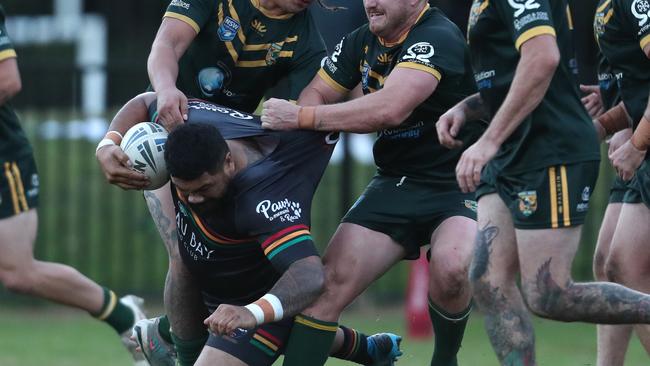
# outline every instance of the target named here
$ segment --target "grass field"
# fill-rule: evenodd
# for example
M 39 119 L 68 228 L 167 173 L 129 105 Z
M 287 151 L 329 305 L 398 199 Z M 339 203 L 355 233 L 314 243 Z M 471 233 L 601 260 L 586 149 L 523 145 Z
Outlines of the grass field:
M 5 366 L 109 366 L 130 365 L 130 359 L 112 330 L 83 313 L 70 311 L 57 307 L 41 307 L 24 310 L 0 307 L 0 365 Z M 595 326 L 582 324 L 564 324 L 536 319 L 538 365 L 567 366 L 578 366 L 595 365 Z M 498 365 L 485 334 L 481 316 L 475 313 L 469 324 L 459 359 L 460 365 L 473 366 L 485 366 Z M 343 323 L 371 333 L 388 330 L 404 333 L 404 325 L 401 309 L 373 309 L 361 312 L 353 311 L 346 315 Z M 402 347 L 405 353 L 398 366 L 428 366 L 432 347 L 432 340 L 420 341 L 405 339 Z M 639 366 L 650 364 L 648 357 L 635 338 L 629 349 L 626 365 Z M 344 361 L 330 360 L 327 366 L 352 365 Z

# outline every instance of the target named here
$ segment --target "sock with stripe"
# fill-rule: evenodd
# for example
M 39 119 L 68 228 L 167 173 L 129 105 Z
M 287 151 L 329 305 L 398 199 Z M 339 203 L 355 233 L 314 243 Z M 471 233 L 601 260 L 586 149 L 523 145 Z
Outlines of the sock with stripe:
M 190 340 L 185 340 L 178 338 L 172 331 L 171 337 L 175 346 L 176 351 L 177 355 L 177 364 L 180 366 L 190 366 L 194 365 L 200 354 L 207 340 L 209 335 L 207 331 L 204 336 L 196 339 Z
M 295 320 L 284 354 L 284 359 L 283 366 L 315 366 L 324 365 L 329 355 L 330 351 L 337 329 L 337 323 L 324 321 L 301 314 L 296 316 Z
M 130 308 L 121 303 L 115 293 L 106 287 L 102 287 L 104 294 L 103 304 L 101 310 L 97 313 L 93 314 L 91 313 L 92 316 L 109 324 L 118 334 L 122 334 L 133 326 L 135 319 L 133 312 Z
M 173 344 L 173 340 L 171 334 L 171 328 L 167 315 L 164 315 L 159 318 L 158 329 L 158 331 L 162 339 L 166 341 L 168 343 Z
M 429 298 L 429 312 L 433 326 L 435 337 L 435 348 L 430 366 L 457 366 L 457 354 L 461 346 L 465 328 L 471 311 L 471 305 L 460 313 L 450 314 L 435 304 Z
M 343 326 L 338 327 L 343 331 L 344 339 L 340 349 L 333 353 L 332 356 L 340 359 L 352 361 L 364 365 L 372 364 L 373 360 L 368 352 L 367 341 L 367 337 L 365 334 L 361 333 L 354 329 Z

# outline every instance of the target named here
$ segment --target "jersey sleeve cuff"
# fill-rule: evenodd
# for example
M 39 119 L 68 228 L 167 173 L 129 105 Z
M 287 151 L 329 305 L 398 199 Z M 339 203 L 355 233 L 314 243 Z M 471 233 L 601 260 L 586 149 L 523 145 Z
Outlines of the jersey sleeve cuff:
M 168 11 L 164 14 L 164 17 L 167 17 L 177 19 L 182 21 L 191 26 L 197 34 L 200 32 L 200 28 L 198 24 L 192 19 L 189 17 L 185 15 Z
M 432 67 L 423 65 L 415 62 L 400 62 L 402 63 L 398 63 L 395 67 L 401 67 L 419 70 L 426 72 L 432 75 L 439 81 L 441 81 L 442 76 L 440 72 Z
M 649 34 L 645 36 L 640 40 L 640 46 L 642 50 L 650 43 L 650 34 Z
M 4 61 L 6 59 L 12 58 L 16 58 L 17 56 L 17 55 L 14 49 L 9 49 L 1 51 L 0 52 L 0 61 Z
M 537 26 L 530 29 L 521 34 L 517 39 L 515 43 L 515 48 L 519 51 L 522 44 L 531 39 L 537 36 L 545 34 L 551 35 L 555 37 L 556 35 L 555 29 L 553 27 L 544 25 L 545 26 Z
M 341 85 L 332 78 L 325 70 L 321 68 L 318 72 L 317 75 L 321 77 L 322 81 L 323 80 L 330 86 L 338 92 L 341 93 L 346 93 L 350 90 Z

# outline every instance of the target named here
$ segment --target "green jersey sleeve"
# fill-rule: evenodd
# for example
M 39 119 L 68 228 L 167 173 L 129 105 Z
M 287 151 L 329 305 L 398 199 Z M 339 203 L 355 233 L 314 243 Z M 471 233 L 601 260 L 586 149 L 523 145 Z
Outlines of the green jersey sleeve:
M 461 33 L 454 27 L 435 26 L 414 28 L 404 42 L 401 53 L 398 56 L 396 66 L 421 70 L 431 74 L 440 81 L 445 74 L 465 74 L 465 68 L 464 62 L 465 58 L 465 42 Z
M 164 17 L 174 18 L 182 21 L 191 26 L 198 35 L 200 31 L 210 18 L 212 13 L 216 11 L 218 5 L 217 5 L 215 0 L 172 0 L 169 5 L 164 15 Z
M 553 23 L 551 7 L 548 0 L 496 0 L 495 4 L 501 18 L 508 29 L 517 50 L 519 50 L 522 44 L 533 37 L 544 34 L 556 35 Z
M 5 17 L 4 10 L 0 5 L 0 61 L 10 58 L 16 58 L 16 53 L 10 38 L 9 37 L 5 25 Z
M 614 6 L 615 11 L 620 11 L 625 23 L 630 25 L 632 31 L 637 38 L 641 49 L 650 43 L 650 0 L 618 0 L 618 4 Z
M 343 37 L 341 41 L 337 44 L 331 55 L 325 59 L 322 68 L 318 71 L 318 75 L 327 83 L 339 92 L 346 93 L 357 85 L 361 80 L 360 64 L 361 59 L 362 38 L 360 34 L 363 27 Z

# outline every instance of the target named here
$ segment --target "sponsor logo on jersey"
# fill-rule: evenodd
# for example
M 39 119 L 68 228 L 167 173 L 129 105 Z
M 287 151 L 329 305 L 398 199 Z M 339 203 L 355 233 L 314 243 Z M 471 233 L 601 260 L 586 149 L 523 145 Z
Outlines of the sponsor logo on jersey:
M 345 39 L 345 37 L 343 37 L 341 41 L 335 46 L 335 50 L 334 51 L 330 57 L 333 62 L 338 62 L 338 56 L 341 54 L 343 43 Z
M 514 17 L 518 17 L 522 14 L 527 10 L 531 10 L 538 9 L 541 5 L 535 0 L 508 0 L 509 5 L 515 10 Z
M 414 139 L 419 138 L 422 134 L 422 130 L 425 124 L 424 121 L 418 121 L 413 124 L 408 126 L 381 130 L 379 133 L 379 138 L 394 140 L 399 139 Z
M 378 55 L 377 59 L 379 63 L 384 64 L 389 64 L 392 60 L 393 56 L 385 53 L 381 53 L 383 54 Z
M 31 198 L 37 196 L 39 192 L 39 185 L 40 183 L 38 174 L 35 173 L 31 175 L 31 187 L 26 193 L 27 196 Z
M 251 21 L 251 26 L 258 34 L 263 35 L 267 30 L 266 26 L 259 20 L 257 19 L 253 19 L 252 23 Z
M 525 216 L 529 216 L 533 214 L 537 209 L 537 196 L 536 191 L 524 191 L 518 193 L 519 203 L 518 207 L 521 213 Z
M 495 76 L 496 74 L 495 70 L 486 70 L 488 71 L 483 71 L 474 75 L 477 86 L 479 90 L 484 89 L 488 89 L 492 87 L 492 80 Z
M 406 54 L 401 58 L 404 60 L 418 61 L 422 63 L 429 64 L 431 63 L 430 59 L 435 53 L 433 46 L 428 42 L 419 42 L 412 45 L 407 49 Z
M 183 8 L 187 10 L 190 8 L 190 4 L 181 0 L 172 0 L 170 4 L 170 6 L 174 6 Z
M 267 199 L 267 200 L 260 201 L 256 207 L 256 212 L 262 215 L 270 221 L 279 220 L 282 222 L 293 222 L 301 218 L 302 209 L 300 208 L 300 204 L 285 198 L 284 200 L 273 202 Z
M 362 88 L 364 89 L 368 89 L 368 83 L 370 68 L 369 64 L 364 60 L 364 63 L 361 72 L 361 80 Z
M 281 45 L 277 43 L 271 43 L 271 44 L 267 52 L 265 59 L 266 64 L 270 66 L 276 63 L 282 49 L 282 45 Z
M 210 248 L 202 242 L 204 236 L 195 234 L 196 227 L 190 228 L 189 221 L 189 214 L 187 209 L 183 204 L 179 204 L 179 210 L 176 215 L 177 232 L 179 236 L 180 241 L 187 252 L 191 256 L 194 261 L 203 260 L 209 260 L 214 259 L 211 254 L 214 254 L 215 250 Z
M 190 101 L 188 104 L 188 109 L 203 110 L 225 114 L 226 114 L 234 118 L 245 120 L 249 120 L 254 118 L 253 116 L 234 110 L 225 107 L 219 106 L 213 104 L 200 101 Z
M 240 23 L 227 15 L 221 24 L 220 24 L 217 32 L 220 40 L 225 41 L 231 41 L 235 38 L 236 34 L 240 27 Z
M 199 72 L 197 77 L 199 86 L 202 94 L 206 97 L 213 97 L 217 93 L 221 91 L 229 78 L 227 74 L 224 70 L 219 67 L 208 67 L 203 69 Z
M 639 20 L 638 25 L 641 27 L 645 25 L 650 17 L 650 0 L 636 0 L 632 3 L 631 8 L 632 14 Z

